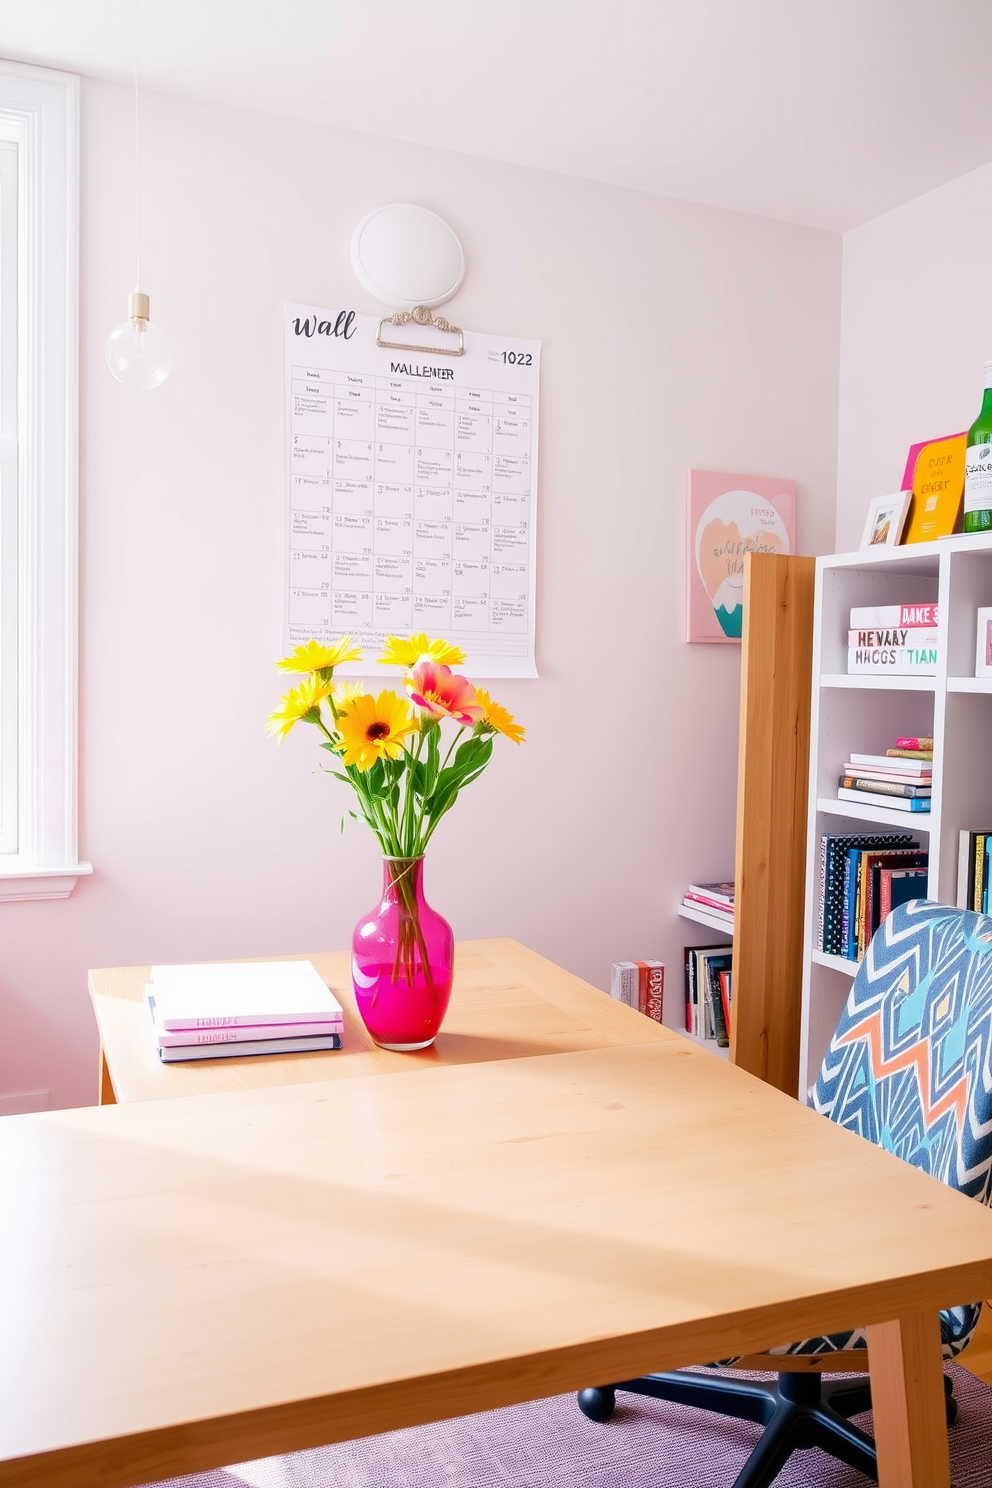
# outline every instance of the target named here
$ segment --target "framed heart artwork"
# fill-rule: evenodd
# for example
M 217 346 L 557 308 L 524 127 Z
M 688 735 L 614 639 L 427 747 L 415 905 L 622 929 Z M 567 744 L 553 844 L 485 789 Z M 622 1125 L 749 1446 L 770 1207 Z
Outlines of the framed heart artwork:
M 795 481 L 730 473 L 692 470 L 688 471 L 687 504 L 686 641 L 693 643 L 740 644 L 743 629 L 744 559 L 748 551 L 789 554 L 795 552 Z

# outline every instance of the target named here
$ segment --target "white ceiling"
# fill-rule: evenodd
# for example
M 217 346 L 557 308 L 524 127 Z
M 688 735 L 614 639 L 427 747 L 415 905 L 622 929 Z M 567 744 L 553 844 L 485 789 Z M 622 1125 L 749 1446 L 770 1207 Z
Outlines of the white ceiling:
M 836 230 L 849 228 L 992 159 L 992 95 L 987 62 L 992 44 L 992 0 L 140 0 L 141 85 Z M 135 0 L 0 0 L 0 56 L 131 82 Z

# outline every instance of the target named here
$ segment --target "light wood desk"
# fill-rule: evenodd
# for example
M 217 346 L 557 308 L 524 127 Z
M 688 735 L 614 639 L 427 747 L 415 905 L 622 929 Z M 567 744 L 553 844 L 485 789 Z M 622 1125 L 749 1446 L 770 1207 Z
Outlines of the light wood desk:
M 0 1417 L 0 1488 L 116 1488 L 753 1350 L 817 1332 L 867 1325 L 882 1488 L 949 1488 L 937 1310 L 992 1291 L 992 1213 L 743 1073 L 675 1038 L 612 1048 L 265 1089 L 6 1118 L 0 1125 L 4 1218 L 0 1233 L 0 1303 L 8 1371 Z
M 100 1101 L 107 1103 L 250 1089 L 377 1074 L 431 1070 L 442 1066 L 666 1040 L 676 1036 L 509 938 L 457 943 L 454 988 L 448 1015 L 433 1048 L 413 1054 L 398 1054 L 377 1048 L 366 1031 L 357 1010 L 350 978 L 350 959 L 346 951 L 295 958 L 311 960 L 342 1004 L 345 1018 L 344 1047 L 339 1051 L 309 1055 L 270 1056 L 164 1064 L 158 1059 L 144 997 L 148 966 L 90 971 L 89 987 L 101 1038 Z

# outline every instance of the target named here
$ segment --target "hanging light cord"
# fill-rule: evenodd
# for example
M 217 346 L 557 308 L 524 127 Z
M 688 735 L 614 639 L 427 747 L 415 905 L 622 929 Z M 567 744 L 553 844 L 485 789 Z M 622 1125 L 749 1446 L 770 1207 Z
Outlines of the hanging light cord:
M 135 238 L 137 279 L 136 288 L 140 287 L 140 181 L 139 136 L 138 71 L 139 43 L 139 0 L 134 0 L 134 163 L 135 185 Z

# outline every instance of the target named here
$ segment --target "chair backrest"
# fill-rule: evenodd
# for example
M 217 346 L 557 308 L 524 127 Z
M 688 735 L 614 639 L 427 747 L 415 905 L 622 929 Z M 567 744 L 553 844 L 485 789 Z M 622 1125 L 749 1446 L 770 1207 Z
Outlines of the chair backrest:
M 988 1203 L 992 1192 L 992 917 L 916 899 L 896 908 L 871 939 L 810 1099 L 815 1109 L 980 1202 Z M 942 1331 L 957 1353 L 978 1321 L 978 1306 L 942 1315 Z

